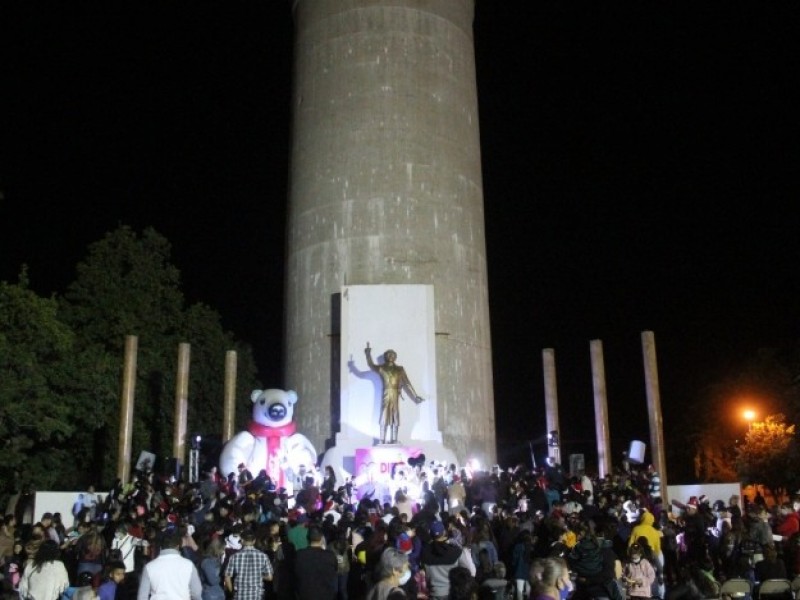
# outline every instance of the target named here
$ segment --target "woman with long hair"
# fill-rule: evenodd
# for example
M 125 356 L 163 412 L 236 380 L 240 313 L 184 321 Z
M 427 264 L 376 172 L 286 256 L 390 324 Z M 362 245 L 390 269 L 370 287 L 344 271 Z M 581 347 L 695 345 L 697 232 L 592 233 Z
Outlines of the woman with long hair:
M 517 540 L 512 549 L 511 570 L 515 584 L 515 600 L 524 600 L 529 597 L 530 589 L 529 576 L 533 554 L 533 540 L 531 532 L 527 530 L 522 530 L 519 534 Z
M 19 587 L 19 595 L 21 599 L 34 598 L 38 600 L 57 600 L 69 586 L 69 580 L 66 568 L 60 558 L 60 549 L 57 542 L 45 539 L 39 547 L 33 559 L 26 564 Z
M 473 561 L 477 569 L 476 578 L 480 584 L 483 580 L 493 576 L 494 570 L 494 565 L 499 559 L 497 550 L 492 532 L 488 521 L 482 519 L 477 526 L 471 547 Z
M 86 572 L 92 573 L 94 577 L 96 585 L 99 585 L 100 579 L 107 555 L 107 546 L 103 537 L 93 525 L 85 534 L 80 537 L 77 543 L 78 562 L 77 569 L 78 574 Z
M 335 472 L 330 465 L 326 465 L 324 471 L 324 476 L 320 490 L 323 496 L 329 496 L 334 494 L 336 490 L 336 477 Z
M 225 546 L 223 542 L 218 538 L 212 538 L 206 546 L 204 556 L 200 564 L 199 572 L 202 585 L 202 600 L 225 600 L 225 592 L 222 586 L 221 572 L 222 558 L 224 556 Z

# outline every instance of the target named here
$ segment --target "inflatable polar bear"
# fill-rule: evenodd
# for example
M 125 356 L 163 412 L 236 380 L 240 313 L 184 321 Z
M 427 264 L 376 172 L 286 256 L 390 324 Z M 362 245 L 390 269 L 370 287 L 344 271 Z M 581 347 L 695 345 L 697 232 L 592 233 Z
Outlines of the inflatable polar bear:
M 255 477 L 264 468 L 277 487 L 290 487 L 287 483 L 292 483 L 302 464 L 309 467 L 317 463 L 317 454 L 315 448 L 305 436 L 296 432 L 296 426 L 293 420 L 294 406 L 298 400 L 297 393 L 291 390 L 269 389 L 265 390 L 254 390 L 250 396 L 253 404 L 251 420 L 246 431 L 239 432 L 224 445 L 220 458 L 220 469 L 223 476 L 237 472 L 238 465 L 243 462 Z

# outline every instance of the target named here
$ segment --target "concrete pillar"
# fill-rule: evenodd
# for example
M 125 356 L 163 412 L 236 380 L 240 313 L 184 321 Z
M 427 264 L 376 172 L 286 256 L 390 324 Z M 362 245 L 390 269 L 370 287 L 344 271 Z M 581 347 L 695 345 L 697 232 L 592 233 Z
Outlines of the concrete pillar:
M 177 461 L 179 466 L 184 466 L 186 457 L 187 419 L 190 354 L 190 344 L 186 343 L 179 344 L 176 384 L 174 419 L 173 456 Z
M 236 383 L 237 375 L 237 355 L 236 351 L 230 350 L 226 352 L 225 365 L 224 402 L 223 421 L 222 442 L 224 443 L 231 439 L 234 434 L 235 418 Z
M 655 340 L 653 331 L 643 331 L 641 335 L 643 354 L 646 390 L 649 418 L 651 454 L 652 462 L 660 476 L 662 499 L 663 504 L 667 505 L 669 501 L 667 489 L 668 481 L 664 448 L 663 424 L 661 408 Z
M 117 476 L 123 483 L 127 483 L 130 477 L 131 465 L 132 436 L 135 395 L 138 346 L 138 336 L 129 335 L 125 337 L 120 417 L 118 448 L 118 455 Z
M 547 434 L 553 431 L 558 432 L 559 440 L 560 445 L 561 433 L 559 425 L 557 389 L 556 372 L 554 350 L 549 348 L 542 351 L 544 378 L 546 421 Z M 560 446 L 552 446 L 548 444 L 548 456 L 554 458 L 557 462 L 561 463 L 560 450 Z
M 591 340 L 590 347 L 596 427 L 596 438 L 598 458 L 598 477 L 604 478 L 611 473 L 611 457 L 606 388 L 603 349 L 601 340 Z
M 295 0 L 294 90 L 286 270 L 285 387 L 298 390 L 299 400 L 295 414 L 299 429 L 319 448 L 339 430 L 333 409 L 338 401 L 337 376 L 340 368 L 331 337 L 337 333 L 337 296 L 344 285 L 399 284 L 430 284 L 434 285 L 438 416 L 446 445 L 463 461 L 468 454 L 496 459 L 494 412 L 483 203 L 473 39 L 474 0 L 392 0 Z

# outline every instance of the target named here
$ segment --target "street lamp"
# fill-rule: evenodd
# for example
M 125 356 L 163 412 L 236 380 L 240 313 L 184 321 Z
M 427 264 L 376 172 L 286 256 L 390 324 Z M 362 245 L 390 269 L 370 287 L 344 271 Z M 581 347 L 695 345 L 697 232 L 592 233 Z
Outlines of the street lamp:
M 742 414 L 743 418 L 748 422 L 748 430 L 751 426 L 753 421 L 756 417 L 757 416 L 755 411 L 751 409 L 746 409 Z

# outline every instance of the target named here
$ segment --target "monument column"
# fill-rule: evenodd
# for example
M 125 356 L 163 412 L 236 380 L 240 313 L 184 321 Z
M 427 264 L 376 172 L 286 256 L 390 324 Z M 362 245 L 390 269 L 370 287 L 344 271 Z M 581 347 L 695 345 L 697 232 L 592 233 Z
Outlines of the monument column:
M 223 418 L 222 441 L 226 442 L 232 438 L 234 434 L 235 422 L 235 411 L 237 368 L 237 352 L 232 350 L 226 351 L 225 362 L 224 401 Z
M 128 335 L 125 338 L 124 361 L 122 384 L 119 437 L 118 442 L 118 457 L 117 476 L 124 485 L 130 479 L 134 405 L 135 401 L 136 372 L 138 349 L 138 336 Z
M 544 381 L 545 403 L 546 422 L 548 445 L 548 455 L 560 463 L 561 459 L 560 454 L 560 437 L 558 407 L 557 386 L 555 359 L 554 349 L 549 348 L 542 350 Z M 551 443 L 551 436 L 554 431 L 557 437 L 555 443 Z
M 662 500 L 665 506 L 669 503 L 667 487 L 668 479 L 663 441 L 664 439 L 656 351 L 654 335 L 653 331 L 642 331 L 641 336 L 643 355 L 646 391 L 649 419 L 651 451 L 652 461 L 660 477 Z
M 179 470 L 185 465 L 188 406 L 188 398 L 190 355 L 190 344 L 184 342 L 179 344 L 176 378 L 176 385 L 174 415 L 173 456 L 176 460 Z
M 342 360 L 335 352 L 341 288 L 352 285 L 416 284 L 433 285 L 437 407 L 445 444 L 463 461 L 472 455 L 494 463 L 496 454 L 484 220 L 473 38 L 474 0 L 394 0 L 390 3 L 371 0 L 294 0 L 295 25 L 293 119 L 289 197 L 285 345 L 285 387 L 297 390 L 300 398 L 295 415 L 299 428 L 319 449 L 337 433 L 338 371 Z
M 603 479 L 612 472 L 609 428 L 603 348 L 601 340 L 590 340 L 590 346 L 591 364 L 593 384 L 593 391 L 596 426 L 596 444 L 598 456 L 598 476 Z

